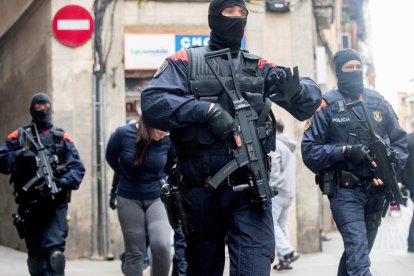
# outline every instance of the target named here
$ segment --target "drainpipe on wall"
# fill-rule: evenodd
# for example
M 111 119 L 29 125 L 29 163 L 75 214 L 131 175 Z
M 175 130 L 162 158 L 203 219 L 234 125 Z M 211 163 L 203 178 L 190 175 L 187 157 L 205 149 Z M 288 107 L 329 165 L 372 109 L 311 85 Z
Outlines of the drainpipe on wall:
M 95 21 L 93 51 L 94 55 L 93 78 L 93 135 L 93 170 L 92 174 L 93 180 L 92 191 L 93 199 L 92 206 L 93 210 L 92 223 L 92 257 L 98 259 L 114 259 L 113 255 L 110 250 L 108 216 L 108 204 L 107 200 L 108 196 L 106 178 L 105 147 L 105 100 L 104 96 L 105 78 L 105 64 L 102 41 L 102 33 L 103 23 L 106 7 L 114 0 L 95 0 L 93 6 Z

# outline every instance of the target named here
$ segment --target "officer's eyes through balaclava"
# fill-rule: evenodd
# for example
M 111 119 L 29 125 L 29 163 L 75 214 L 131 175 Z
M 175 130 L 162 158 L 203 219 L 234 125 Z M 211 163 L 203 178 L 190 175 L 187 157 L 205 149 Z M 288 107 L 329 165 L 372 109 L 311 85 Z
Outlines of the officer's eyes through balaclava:
M 237 53 L 240 49 L 246 23 L 247 23 L 247 11 L 245 2 L 242 0 L 212 0 L 210 3 L 208 16 L 209 26 L 211 30 L 209 45 L 215 50 L 226 48 L 230 48 L 232 53 Z
M 243 18 L 247 18 L 248 12 L 244 7 L 236 6 L 232 6 L 234 7 L 228 7 L 222 10 L 221 14 L 226 17 L 231 17 L 238 18 L 236 17 Z
M 41 125 L 45 125 L 51 122 L 51 98 L 45 93 L 40 92 L 34 95 L 32 98 L 30 106 L 30 113 L 32 117 L 33 122 L 34 122 Z
M 338 82 L 338 89 L 343 93 L 352 97 L 359 95 L 363 90 L 363 74 L 362 70 L 361 59 L 359 55 L 355 50 L 347 48 L 348 49 L 343 49 L 337 52 L 334 57 L 335 70 Z M 350 68 L 352 64 L 352 69 Z M 349 68 L 346 66 L 349 65 Z

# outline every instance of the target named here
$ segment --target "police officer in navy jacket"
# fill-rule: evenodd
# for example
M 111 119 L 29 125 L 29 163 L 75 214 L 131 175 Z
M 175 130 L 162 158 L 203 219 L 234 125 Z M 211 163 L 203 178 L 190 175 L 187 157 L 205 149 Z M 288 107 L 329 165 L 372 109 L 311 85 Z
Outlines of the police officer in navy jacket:
M 343 238 L 345 249 L 339 265 L 338 275 L 371 275 L 369 253 L 372 247 L 380 224 L 385 198 L 383 180 L 374 177 L 373 169 L 376 165 L 372 160 L 366 147 L 369 142 L 369 137 L 358 122 L 351 115 L 345 104 L 362 100 L 366 106 L 368 118 L 377 134 L 388 143 L 391 149 L 398 154 L 400 162 L 395 164 L 398 173 L 402 170 L 407 158 L 407 146 L 406 133 L 401 129 L 396 116 L 390 104 L 378 92 L 365 88 L 363 84 L 363 75 L 361 59 L 358 53 L 352 49 L 342 49 L 335 54 L 334 59 L 338 88 L 324 94 L 322 102 L 312 118 L 307 121 L 301 147 L 303 160 L 308 168 L 319 175 L 329 174 L 333 178 L 331 191 L 328 195 L 334 220 Z
M 233 63 L 243 96 L 259 115 L 269 97 L 300 121 L 310 117 L 322 101 L 319 87 L 310 78 L 300 78 L 296 68 L 293 75 L 290 69 L 275 64 L 240 48 L 248 15 L 248 11 L 244 0 L 212 0 L 209 6 L 208 20 L 211 31 L 209 46 L 180 51 L 165 60 L 146 89 L 142 92 L 142 107 L 143 115 L 147 123 L 154 128 L 171 131 L 171 137 L 177 152 L 179 169 L 185 183 L 183 190 L 187 208 L 192 211 L 196 232 L 187 238 L 186 259 L 188 263 L 187 275 L 222 275 L 224 267 L 225 237 L 226 235 L 230 257 L 230 275 L 269 275 L 275 249 L 270 200 L 265 208 L 250 201 L 249 191 L 233 192 L 231 185 L 246 183 L 250 173 L 244 168 L 238 169 L 214 191 L 205 183 L 233 158 L 231 150 L 240 145 L 240 136 L 234 133 L 234 109 L 228 96 L 207 65 L 203 57 L 203 53 L 229 48 L 231 53 L 231 61 L 223 57 L 224 71 L 229 70 L 229 62 Z M 274 141 L 275 134 L 273 130 L 268 137 Z
M 36 158 L 36 149 L 28 136 L 23 133 L 23 128 L 19 128 L 8 136 L 4 144 L 0 148 L 0 173 L 11 174 L 10 182 L 14 184 L 15 200 L 18 205 L 18 223 L 19 234 L 25 240 L 28 251 L 28 258 L 27 262 L 30 275 L 44 276 L 49 275 L 64 275 L 65 259 L 63 253 L 65 249 L 65 242 L 68 232 L 67 217 L 68 203 L 70 199 L 70 192 L 79 188 L 85 173 L 85 169 L 73 141 L 65 131 L 53 125 L 51 119 L 52 110 L 51 99 L 46 93 L 37 93 L 32 98 L 30 106 L 30 113 L 32 117 L 32 122 L 38 129 L 40 141 L 49 153 L 50 160 L 53 171 L 53 179 L 59 191 L 53 194 L 44 184 L 44 179 L 41 178 L 25 191 L 24 186 L 36 175 L 37 165 Z M 32 131 L 31 136 L 36 135 Z M 30 131 L 29 127 L 26 131 Z

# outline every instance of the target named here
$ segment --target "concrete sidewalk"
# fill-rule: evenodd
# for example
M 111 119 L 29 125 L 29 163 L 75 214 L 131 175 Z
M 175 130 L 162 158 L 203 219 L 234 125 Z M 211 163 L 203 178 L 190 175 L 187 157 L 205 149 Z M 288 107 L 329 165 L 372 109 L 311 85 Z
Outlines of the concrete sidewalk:
M 372 266 L 371 271 L 376 276 L 414 275 L 414 253 L 407 253 L 406 240 L 409 225 L 412 213 L 412 209 L 404 208 L 401 211 L 392 213 L 383 220 L 378 236 L 371 255 Z M 323 242 L 323 252 L 303 255 L 293 265 L 293 270 L 279 271 L 272 270 L 271 275 L 308 276 L 336 276 L 338 263 L 343 250 L 342 240 L 338 232 L 332 232 L 328 234 L 332 241 Z M 111 261 L 73 260 L 67 262 L 66 276 L 104 276 L 121 275 L 119 260 Z M 26 264 L 26 254 L 6 247 L 0 246 L 0 276 L 17 276 L 28 275 Z M 227 262 L 224 275 L 229 275 Z M 149 275 L 148 272 L 143 275 Z

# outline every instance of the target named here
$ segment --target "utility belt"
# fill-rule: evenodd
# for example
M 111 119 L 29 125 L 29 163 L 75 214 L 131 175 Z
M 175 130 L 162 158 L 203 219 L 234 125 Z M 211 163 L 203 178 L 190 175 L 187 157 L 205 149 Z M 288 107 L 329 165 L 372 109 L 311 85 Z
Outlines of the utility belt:
M 372 178 L 363 178 L 353 173 L 344 170 L 330 169 L 326 169 L 328 170 L 323 170 L 317 173 L 315 177 L 315 182 L 320 188 L 323 194 L 329 196 L 334 194 L 337 187 L 342 188 L 349 189 L 353 189 L 357 187 L 361 187 L 365 189 L 362 190 L 367 193 L 370 189 L 372 185 Z
M 71 190 L 63 190 L 56 194 L 53 194 L 53 199 L 50 194 L 46 195 L 42 195 L 38 193 L 34 194 L 31 192 L 25 192 L 21 189 L 17 189 L 14 194 L 15 196 L 15 200 L 16 204 L 21 205 L 29 206 L 32 204 L 36 205 L 40 203 L 41 204 L 63 204 L 70 203 L 71 199 Z

